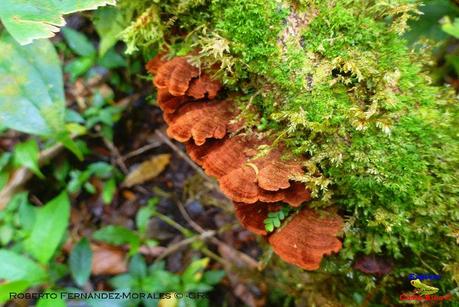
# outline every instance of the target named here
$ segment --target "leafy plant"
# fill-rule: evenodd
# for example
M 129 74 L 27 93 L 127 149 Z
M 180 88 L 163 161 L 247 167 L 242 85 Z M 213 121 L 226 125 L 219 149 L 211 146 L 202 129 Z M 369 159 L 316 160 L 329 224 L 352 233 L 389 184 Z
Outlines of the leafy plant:
M 148 223 L 149 222 L 151 217 L 155 214 L 156 210 L 156 206 L 159 202 L 159 198 L 155 197 L 148 200 L 147 205 L 139 209 L 136 215 L 136 225 L 138 229 L 140 234 L 145 235 L 147 231 Z
M 0 90 L 0 123 L 9 128 L 32 134 L 36 134 L 49 137 L 55 137 L 61 135 L 65 130 L 64 114 L 65 110 L 65 99 L 64 95 L 62 73 L 59 60 L 53 45 L 48 40 L 41 40 L 27 46 L 19 46 L 8 34 L 4 33 L 0 37 L 0 47 L 3 51 L 0 55 L 0 69 L 1 73 Z
M 454 36 L 455 38 L 459 38 L 459 18 L 455 18 L 452 22 L 450 18 L 446 16 L 446 17 L 441 20 L 442 26 L 442 30 L 450 35 Z
M 96 189 L 92 183 L 91 185 L 90 179 L 94 177 L 98 178 L 103 180 L 103 188 L 102 193 L 103 199 L 105 204 L 110 204 L 113 198 L 114 194 L 116 190 L 116 178 L 120 178 L 119 172 L 111 165 L 104 162 L 96 162 L 89 165 L 86 169 L 82 171 L 78 170 L 71 170 L 69 173 L 70 179 L 67 185 L 67 189 L 69 193 L 74 194 L 80 193 L 80 192 L 83 187 L 85 191 L 91 194 L 95 194 Z
M 99 54 L 102 58 L 120 39 L 120 33 L 126 28 L 128 21 L 126 17 L 118 8 L 114 7 L 104 7 L 99 9 L 94 13 L 93 22 L 96 30 L 100 38 L 99 50 Z
M 0 211 L 0 246 L 7 246 L 10 244 L 20 244 L 24 239 L 28 237 L 35 221 L 36 209 L 28 201 L 28 195 L 25 191 L 14 195 L 9 202 L 4 210 Z
M 117 0 L 82 0 L 78 1 L 68 0 L 2 0 L 0 3 L 0 19 L 6 28 L 10 33 L 19 43 L 23 45 L 31 43 L 34 39 L 53 37 L 60 27 L 66 24 L 63 15 L 75 12 L 94 9 L 107 4 L 115 4 Z
M 266 231 L 271 232 L 275 230 L 273 229 L 280 227 L 281 225 L 281 221 L 285 219 L 291 212 L 291 207 L 287 206 L 283 206 L 280 210 L 273 212 L 268 213 L 268 216 L 264 221 Z
M 84 124 L 86 129 L 89 130 L 99 125 L 100 134 L 108 140 L 112 141 L 113 137 L 113 125 L 118 121 L 121 116 L 121 113 L 123 109 L 117 106 L 110 105 L 107 100 L 108 100 L 98 93 L 96 93 L 93 98 L 91 106 L 83 112 Z
M 126 66 L 125 59 L 112 49 L 104 50 L 98 54 L 96 49 L 85 35 L 71 28 L 65 27 L 62 31 L 64 37 L 69 47 L 78 57 L 69 62 L 65 67 L 65 72 L 68 72 L 73 81 L 80 76 L 88 72 L 94 65 L 100 65 L 109 69 Z
M 154 246 L 159 245 L 157 241 L 147 236 L 147 229 L 150 218 L 156 214 L 156 206 L 159 202 L 159 198 L 151 198 L 145 207 L 140 208 L 136 216 L 136 224 L 137 230 L 135 231 L 121 226 L 111 225 L 100 229 L 93 234 L 94 239 L 115 245 L 122 245 L 126 244 L 130 246 L 130 253 L 134 254 L 142 243 L 148 246 Z
M 34 174 L 43 179 L 44 177 L 39 168 L 38 162 L 39 156 L 39 149 L 36 141 L 32 140 L 25 141 L 27 142 L 20 143 L 15 146 L 14 155 L 14 164 L 17 166 L 22 166 L 26 167 L 31 170 Z
M 55 252 L 64 234 L 67 229 L 70 212 L 70 203 L 68 197 L 65 193 L 61 193 L 61 194 L 48 203 L 43 208 L 39 208 L 36 212 L 35 219 L 29 238 L 25 240 L 24 245 L 26 251 L 27 251 L 39 261 L 44 264 L 49 262 L 49 261 Z
M 53 199 L 41 208 L 33 209 L 27 205 L 26 199 L 27 195 L 25 193 L 16 195 L 9 203 L 6 212 L 0 218 L 3 226 L 13 223 L 8 217 L 11 213 L 18 210 L 20 227 L 24 233 L 22 236 L 18 236 L 14 250 L 0 249 L 0 256 L 2 260 L 0 264 L 0 278 L 6 281 L 0 285 L 0 290 L 20 292 L 32 286 L 43 284 L 48 282 L 53 283 L 54 278 L 59 278 L 53 272 L 53 266 L 51 260 L 61 243 L 68 224 L 70 205 L 67 195 L 63 193 Z M 0 291 L 0 303 L 5 301 L 10 298 L 5 296 L 3 291 Z M 21 233 L 17 228 L 10 230 L 16 233 Z M 26 254 L 31 255 L 35 260 L 30 259 Z
M 148 267 L 141 255 L 136 255 L 131 258 L 129 265 L 129 272 L 112 278 L 110 282 L 115 289 L 127 291 L 133 291 L 149 293 L 168 293 L 175 292 L 179 293 L 200 292 L 207 292 L 212 290 L 213 286 L 219 283 L 225 274 L 223 271 L 206 270 L 209 262 L 208 258 L 194 260 L 180 275 L 173 274 L 165 269 L 165 263 L 161 261 L 154 263 Z M 186 297 L 178 300 L 178 306 L 184 305 L 187 306 L 207 306 L 208 302 L 205 298 L 193 300 Z M 143 303 L 147 306 L 156 306 L 159 302 L 150 300 L 144 300 Z M 138 303 L 138 301 L 132 301 L 132 303 Z
M 131 254 L 136 253 L 140 245 L 140 238 L 137 233 L 127 228 L 120 226 L 113 225 L 109 225 L 102 228 L 93 233 L 93 239 L 104 242 L 109 244 L 116 245 L 122 245 L 127 244 L 130 246 Z
M 73 278 L 77 285 L 82 286 L 87 282 L 90 276 L 91 272 L 91 266 L 93 253 L 90 247 L 89 241 L 85 238 L 83 238 L 74 246 L 70 254 L 69 259 L 69 266 L 71 274 Z
M 27 46 L 20 46 L 4 31 L 0 36 L 0 47 L 3 51 L 0 55 L 0 125 L 30 134 L 34 134 L 59 141 L 82 159 L 82 155 L 67 131 L 65 124 L 65 101 L 61 66 L 56 52 L 52 44 L 46 40 L 41 40 Z

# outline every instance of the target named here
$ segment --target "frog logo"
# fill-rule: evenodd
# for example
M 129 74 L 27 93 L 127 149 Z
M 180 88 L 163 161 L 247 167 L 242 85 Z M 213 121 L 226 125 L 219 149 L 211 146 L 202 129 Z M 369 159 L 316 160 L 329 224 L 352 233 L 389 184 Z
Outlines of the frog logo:
M 438 288 L 431 286 L 425 284 L 420 281 L 420 279 L 415 279 L 410 281 L 411 285 L 416 288 L 415 291 L 418 295 L 431 295 L 436 293 L 440 290 Z

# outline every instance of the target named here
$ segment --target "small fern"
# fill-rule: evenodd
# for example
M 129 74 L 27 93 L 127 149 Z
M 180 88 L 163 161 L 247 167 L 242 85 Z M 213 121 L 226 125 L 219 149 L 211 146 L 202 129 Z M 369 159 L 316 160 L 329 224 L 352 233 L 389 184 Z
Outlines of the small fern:
M 269 232 L 271 232 L 275 229 L 281 226 L 281 221 L 285 219 L 291 212 L 291 208 L 286 205 L 279 210 L 280 211 L 272 212 L 268 213 L 268 217 L 264 220 L 265 230 Z

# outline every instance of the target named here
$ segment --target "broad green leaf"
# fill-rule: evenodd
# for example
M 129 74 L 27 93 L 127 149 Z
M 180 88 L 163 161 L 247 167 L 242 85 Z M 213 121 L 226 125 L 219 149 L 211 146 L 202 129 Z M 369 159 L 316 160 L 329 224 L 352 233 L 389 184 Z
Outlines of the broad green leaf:
M 82 286 L 86 283 L 90 276 L 91 272 L 92 259 L 93 255 L 89 242 L 86 238 L 82 238 L 73 248 L 70 254 L 69 259 L 69 265 L 71 272 L 71 274 L 77 285 Z
M 23 45 L 31 43 L 34 39 L 43 38 L 48 38 L 53 37 L 60 27 L 65 26 L 65 22 L 63 15 L 75 12 L 95 9 L 100 6 L 108 4 L 116 4 L 115 0 L 19 0 L 0 0 L 0 18 L 5 27 L 18 42 Z
M 16 166 L 23 166 L 31 170 L 33 173 L 41 178 L 44 178 L 44 176 L 40 170 L 38 162 L 39 158 L 39 148 L 37 142 L 33 140 L 29 140 L 25 142 L 20 143 L 15 146 L 14 153 L 14 162 Z
M 29 252 L 38 260 L 42 263 L 47 263 L 51 258 L 55 252 L 67 228 L 70 211 L 70 203 L 66 193 L 62 193 L 52 200 L 43 207 L 37 210 L 33 228 L 32 227 L 31 235 L 25 242 L 25 249 Z
M 52 44 L 47 40 L 40 40 L 28 46 L 19 46 L 8 34 L 4 33 L 0 37 L 0 83 L 0 125 L 27 133 L 47 136 L 54 135 L 64 129 L 64 118 L 65 102 L 62 73 L 58 56 Z M 3 0 L 0 6 L 0 13 L 2 10 Z
M 459 38 L 459 18 L 455 18 L 453 22 L 451 20 L 449 17 L 444 17 L 446 18 L 442 19 L 442 30 L 447 33 L 455 37 L 455 38 Z
M 99 61 L 98 64 L 108 69 L 113 69 L 121 67 L 126 67 L 127 63 L 125 59 L 113 49 L 109 49 L 105 54 Z
M 135 278 L 132 275 L 128 274 L 121 274 L 114 277 L 109 280 L 109 283 L 113 288 L 118 289 L 131 289 L 135 283 L 136 282 Z
M 129 263 L 129 274 L 135 277 L 140 279 L 144 278 L 147 274 L 147 267 L 144 258 L 139 254 L 135 254 L 131 259 Z
M 68 45 L 75 54 L 82 56 L 90 56 L 95 55 L 96 49 L 85 35 L 71 28 L 66 27 L 62 29 L 62 33 Z
M 26 280 L 18 280 L 16 281 L 8 282 L 1 284 L 0 285 L 0 304 L 10 300 L 10 293 L 14 292 L 15 293 L 21 293 L 25 290 L 30 286 L 30 282 Z
M 119 34 L 126 28 L 128 23 L 118 9 L 114 7 L 105 7 L 100 9 L 95 12 L 93 22 L 96 30 L 100 38 L 99 53 L 102 58 L 108 50 L 115 45 L 119 38 Z
M 110 164 L 103 162 L 96 162 L 89 165 L 88 169 L 92 175 L 96 176 L 100 178 L 107 178 L 111 176 L 113 171 L 113 166 Z
M 111 225 L 103 228 L 93 233 L 93 238 L 100 241 L 115 245 L 129 244 L 133 244 L 135 245 L 139 244 L 139 238 L 136 233 L 124 227 L 120 226 Z
M 209 285 L 214 285 L 218 284 L 225 275 L 226 274 L 225 271 L 219 270 L 212 270 L 214 271 L 209 271 L 205 272 L 203 278 L 203 282 Z
M 68 63 L 64 68 L 65 72 L 70 74 L 71 81 L 74 81 L 79 77 L 86 73 L 95 63 L 95 58 L 91 56 L 86 56 L 88 57 L 83 57 L 77 58 Z
M 5 246 L 12 240 L 14 233 L 14 229 L 12 226 L 8 225 L 5 224 L 5 225 L 0 226 L 0 244 L 4 246 Z
M 5 250 L 0 250 L 0 279 L 4 279 L 8 281 L 13 281 L 24 280 L 28 281 L 32 285 L 42 282 L 46 279 L 46 272 L 36 263 L 30 259 L 24 256 L 11 251 Z
M 65 302 L 61 297 L 59 293 L 52 291 L 47 291 L 48 294 L 52 294 L 51 293 L 55 294 L 55 298 L 45 296 L 39 299 L 36 305 L 36 307 L 65 307 L 67 306 Z

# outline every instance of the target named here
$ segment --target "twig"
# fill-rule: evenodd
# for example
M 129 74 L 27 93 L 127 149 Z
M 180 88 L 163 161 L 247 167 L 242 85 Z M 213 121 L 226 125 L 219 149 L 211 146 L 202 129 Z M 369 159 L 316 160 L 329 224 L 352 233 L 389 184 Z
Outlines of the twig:
M 109 149 L 112 155 L 112 158 L 114 158 L 115 162 L 120 168 L 123 173 L 126 174 L 129 172 L 119 151 L 114 145 L 113 143 L 105 138 L 102 138 L 104 143 Z
M 156 216 L 166 223 L 178 230 L 181 234 L 185 236 L 189 236 L 192 232 L 188 229 L 182 226 L 169 217 L 159 212 L 155 212 L 154 216 Z
M 190 244 L 191 244 L 197 240 L 205 240 L 215 235 L 215 231 L 210 230 L 212 231 L 207 231 L 198 235 L 188 238 L 187 238 L 169 246 L 161 253 L 161 255 L 156 258 L 155 261 L 158 261 L 162 259 L 175 252 L 181 248 Z
M 0 191 L 0 210 L 3 210 L 13 195 L 18 192 L 25 183 L 32 178 L 33 174 L 25 167 L 21 167 L 13 173 L 13 174 L 7 185 Z M 38 163 L 40 166 L 44 164 L 49 160 L 55 157 L 63 148 L 63 144 L 57 144 L 42 151 L 39 156 Z
M 172 149 L 183 159 L 199 174 L 204 178 L 209 181 L 211 179 L 203 172 L 201 168 L 194 163 L 187 155 L 174 144 L 170 141 L 168 137 L 163 134 L 160 130 L 156 130 L 155 132 L 158 137 L 166 144 Z
M 235 249 L 231 246 L 221 241 L 215 237 L 211 237 L 210 240 L 213 243 L 226 249 L 231 251 L 239 256 L 242 261 L 250 268 L 258 268 L 258 262 L 251 257 Z M 188 213 L 181 202 L 177 200 L 177 205 L 181 213 L 184 218 L 190 225 L 194 230 L 202 234 L 207 231 L 198 224 L 192 220 Z
M 157 141 L 158 142 L 153 142 L 139 148 L 135 150 L 130 152 L 122 157 L 123 161 L 125 161 L 136 156 L 141 154 L 149 150 L 157 147 L 161 145 L 161 143 Z
M 201 233 L 207 231 L 198 224 L 192 220 L 182 203 L 179 201 L 177 201 L 177 205 L 183 217 L 190 225 L 190 226 L 198 232 Z

